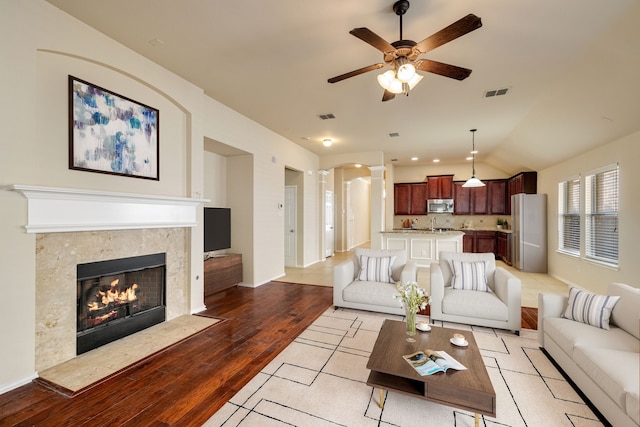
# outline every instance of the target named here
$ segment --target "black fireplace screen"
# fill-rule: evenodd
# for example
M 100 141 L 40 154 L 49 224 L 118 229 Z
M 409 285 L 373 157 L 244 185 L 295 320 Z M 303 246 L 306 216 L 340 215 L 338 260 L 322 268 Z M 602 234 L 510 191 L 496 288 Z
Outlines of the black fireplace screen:
M 141 256 L 77 265 L 77 355 L 164 321 L 165 317 L 165 253 Z

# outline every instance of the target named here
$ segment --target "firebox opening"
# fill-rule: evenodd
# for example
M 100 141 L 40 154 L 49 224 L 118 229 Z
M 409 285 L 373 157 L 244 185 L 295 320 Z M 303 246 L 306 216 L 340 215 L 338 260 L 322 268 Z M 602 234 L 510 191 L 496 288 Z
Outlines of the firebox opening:
M 137 332 L 164 321 L 166 308 L 165 297 L 166 253 L 154 254 L 77 265 L 77 351 L 78 355 Z

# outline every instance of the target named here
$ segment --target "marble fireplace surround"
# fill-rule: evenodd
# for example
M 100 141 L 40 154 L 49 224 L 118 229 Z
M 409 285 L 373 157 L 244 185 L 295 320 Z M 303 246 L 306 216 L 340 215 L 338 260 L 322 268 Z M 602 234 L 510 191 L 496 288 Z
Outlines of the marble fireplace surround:
M 36 233 L 36 317 L 35 367 L 38 372 L 76 358 L 76 265 L 83 263 L 157 253 L 166 253 L 166 322 L 190 312 L 189 254 L 190 228 L 197 225 L 196 208 L 207 200 L 58 188 L 15 185 L 11 188 L 21 193 L 28 199 L 28 222 L 25 226 L 26 233 Z

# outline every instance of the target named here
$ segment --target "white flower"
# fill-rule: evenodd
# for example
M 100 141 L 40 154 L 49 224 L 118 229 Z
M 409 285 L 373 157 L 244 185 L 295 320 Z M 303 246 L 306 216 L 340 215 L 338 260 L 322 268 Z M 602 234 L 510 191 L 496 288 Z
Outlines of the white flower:
M 398 282 L 396 286 L 399 293 L 394 295 L 394 298 L 401 301 L 405 307 L 415 312 L 425 309 L 430 302 L 430 299 L 423 288 L 420 288 L 416 282 L 408 282 L 405 284 Z

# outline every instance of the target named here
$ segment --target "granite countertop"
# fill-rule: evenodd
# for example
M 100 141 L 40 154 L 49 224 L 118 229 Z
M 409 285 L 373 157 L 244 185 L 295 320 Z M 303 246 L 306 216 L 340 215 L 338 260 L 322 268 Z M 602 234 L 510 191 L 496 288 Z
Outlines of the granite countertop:
M 426 229 L 418 228 L 420 229 L 402 228 L 390 230 L 385 230 L 384 233 L 404 233 L 427 234 L 452 234 L 456 235 L 465 231 L 497 231 L 507 233 L 512 233 L 512 229 L 498 229 L 495 227 L 469 227 L 465 228 L 450 230 L 443 230 L 441 231 L 437 229 L 432 232 L 430 228 Z
M 401 229 L 386 230 L 382 232 L 385 233 L 410 234 L 421 234 L 442 235 L 446 235 L 455 236 L 463 234 L 458 230 L 444 230 L 440 231 L 436 230 L 431 232 L 431 229 L 419 229 L 403 228 Z

